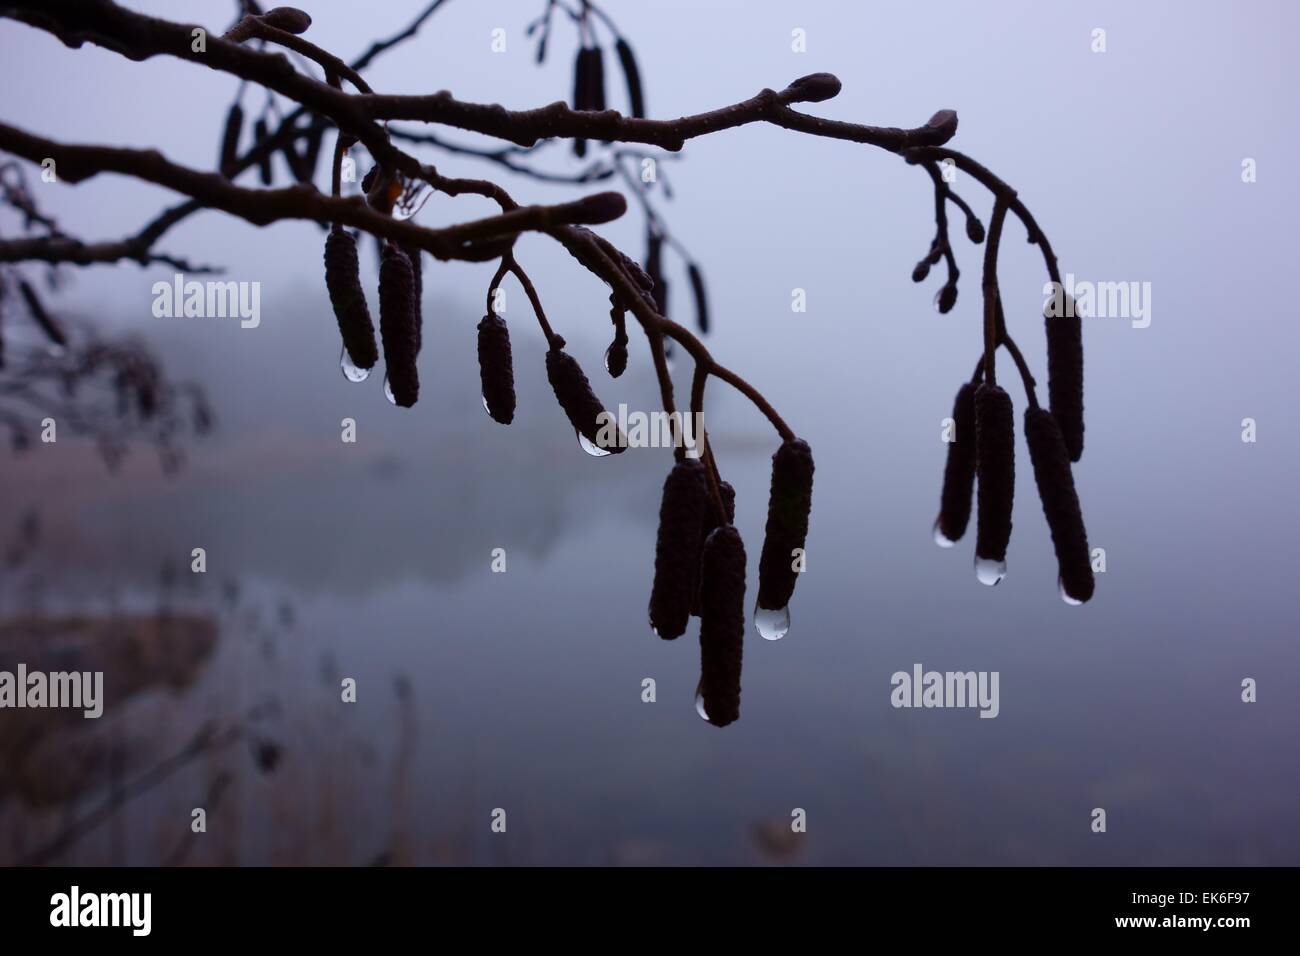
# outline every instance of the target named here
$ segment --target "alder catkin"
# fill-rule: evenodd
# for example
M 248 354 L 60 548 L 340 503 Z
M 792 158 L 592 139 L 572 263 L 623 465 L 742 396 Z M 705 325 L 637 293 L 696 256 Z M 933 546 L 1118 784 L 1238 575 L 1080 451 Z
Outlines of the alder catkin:
M 1012 527 L 1012 509 L 1014 493 L 1014 425 L 1012 403 L 1008 394 L 1000 386 L 983 383 L 977 387 L 974 400 L 977 456 L 978 499 L 976 558 L 1000 562 L 1005 560 Z
M 975 385 L 967 383 L 962 385 L 955 399 L 952 415 L 954 426 L 953 442 L 948 443 L 937 529 L 948 542 L 955 542 L 964 535 L 970 519 L 976 467 Z
M 353 365 L 360 369 L 372 369 L 378 361 L 378 352 L 373 325 L 359 275 L 359 262 L 355 237 L 338 226 L 334 226 L 326 238 L 325 259 L 327 288 L 338 323 L 344 346 Z
M 324 125 L 313 125 L 305 138 L 303 153 L 299 155 L 299 161 L 296 174 L 299 182 L 310 183 L 314 180 L 324 135 Z M 313 118 L 313 123 L 318 123 L 317 119 Z
M 651 283 L 651 290 L 656 310 L 661 315 L 667 317 L 668 289 L 662 270 L 662 257 L 663 235 L 651 230 L 647 237 L 647 248 L 646 263 L 644 271 Z
M 585 47 L 580 47 L 576 53 L 574 69 L 573 96 L 573 110 L 578 111 L 585 111 L 590 109 L 591 81 L 590 75 L 591 63 Z M 580 158 L 586 155 L 587 142 L 585 138 L 575 137 L 573 144 L 573 152 Z
M 219 162 L 219 169 L 224 176 L 230 178 L 238 159 L 238 145 L 241 132 L 244 114 L 240 105 L 237 101 L 231 108 L 227 116 L 223 132 Z
M 745 590 L 746 558 L 742 537 L 732 524 L 714 530 L 704 544 L 701 565 L 701 677 L 700 688 L 704 710 L 710 723 L 719 727 L 728 725 L 739 717 L 740 687 L 745 619 L 744 594 Z
M 710 327 L 710 322 L 707 295 L 702 272 L 696 263 L 692 262 L 688 267 L 688 276 L 691 286 L 696 310 L 697 324 L 701 334 L 708 334 Z
M 1028 408 L 1024 417 L 1024 429 L 1036 481 L 1058 562 L 1060 585 L 1065 595 L 1077 602 L 1085 602 L 1092 597 L 1095 585 L 1086 533 L 1072 473 L 1068 450 L 1061 430 L 1053 414 L 1043 408 Z
M 258 161 L 259 177 L 262 185 L 267 186 L 271 185 L 273 181 L 273 172 L 271 162 L 271 152 L 262 149 L 262 153 Z M 268 137 L 268 126 L 264 119 L 259 118 L 254 124 L 254 148 L 261 148 Z
M 1047 344 L 1048 392 L 1050 409 L 1060 428 L 1071 461 L 1080 461 L 1084 438 L 1083 404 L 1083 352 L 1081 334 L 1081 319 L 1071 297 L 1063 297 L 1062 315 L 1053 315 L 1051 302 L 1045 310 L 1045 323 Z
M 698 587 L 706 514 L 709 504 L 705 470 L 702 462 L 695 459 L 683 459 L 675 464 L 664 482 L 659 519 L 655 558 L 655 570 L 649 606 L 650 623 L 657 636 L 666 640 L 675 639 L 685 631 Z
M 810 448 L 804 440 L 795 438 L 785 441 L 773 456 L 769 503 L 764 542 L 760 558 L 758 607 L 769 610 L 780 610 L 786 608 L 794 590 L 798 573 L 792 566 L 796 560 L 793 552 L 804 547 L 808 529 L 814 471 L 814 465 Z
M 620 36 L 616 41 L 615 47 L 617 56 L 624 75 L 628 90 L 630 115 L 635 118 L 645 118 L 645 109 L 642 83 L 637 62 L 632 47 Z
M 593 446 L 610 453 L 620 453 L 625 450 L 626 442 L 620 431 L 612 443 L 598 440 L 604 423 L 614 420 L 594 393 L 586 376 L 575 359 L 563 351 L 563 339 L 557 335 L 546 355 L 547 376 L 558 401 L 575 430 Z
M 516 406 L 511 349 L 508 327 L 504 320 L 494 314 L 487 314 L 478 324 L 478 357 L 480 368 L 482 395 L 488 413 L 496 421 L 502 424 L 508 424 L 512 422 Z
M 35 291 L 26 280 L 19 280 L 19 291 L 23 298 L 31 316 L 53 345 L 60 347 L 67 347 L 67 338 L 62 328 L 54 318 L 48 314 Z
M 396 245 L 385 243 L 383 250 L 380 271 L 380 329 L 389 386 L 397 406 L 412 407 L 418 399 L 419 383 L 416 363 L 417 341 L 414 276 L 410 261 Z
M 422 295 L 423 291 L 422 276 L 421 251 L 418 247 L 402 245 L 401 250 L 407 257 L 412 269 L 414 296 L 415 326 L 415 346 L 417 356 L 422 348 L 422 328 L 423 324 L 422 309 Z
M 722 479 L 718 484 L 728 524 L 733 523 L 735 516 L 735 491 L 733 485 Z M 723 526 L 718 523 L 716 509 L 710 493 L 706 505 L 701 536 L 701 541 L 705 541 L 715 528 Z M 691 607 L 691 614 L 698 617 L 700 613 L 700 589 L 697 584 L 696 592 Z

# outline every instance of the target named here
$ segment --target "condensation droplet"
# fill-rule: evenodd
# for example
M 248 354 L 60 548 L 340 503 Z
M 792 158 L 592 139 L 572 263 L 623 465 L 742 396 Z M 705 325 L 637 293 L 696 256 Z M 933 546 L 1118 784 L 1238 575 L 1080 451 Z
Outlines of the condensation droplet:
M 361 368 L 355 365 L 352 361 L 346 347 L 344 347 L 340 357 L 340 367 L 343 375 L 348 382 L 359 383 L 365 381 L 369 376 L 370 370 Z
M 1007 574 L 1007 564 L 1005 560 L 1000 561 L 992 559 L 981 558 L 977 556 L 975 560 L 975 572 L 978 580 L 983 584 L 989 586 L 994 586 L 1000 583 Z
M 384 381 L 384 393 L 386 398 L 390 404 L 396 405 L 397 401 L 390 384 L 389 379 L 387 374 L 385 374 Z
M 1070 606 L 1081 606 L 1084 602 L 1076 599 L 1068 594 L 1061 579 L 1058 576 L 1058 590 L 1063 602 Z
M 946 549 L 953 548 L 957 543 L 954 539 L 950 539 L 942 532 L 940 521 L 936 520 L 933 529 L 934 542 L 941 548 Z
M 580 445 L 584 452 L 593 457 L 605 457 L 611 454 L 611 452 L 598 446 L 591 442 L 580 432 L 576 432 Z
M 785 636 L 790 626 L 790 614 L 788 606 L 780 609 L 766 609 L 756 605 L 754 613 L 754 620 L 756 628 L 761 636 L 767 641 L 776 641 Z
M 697 686 L 695 696 L 695 708 L 697 713 L 703 720 L 708 721 L 709 719 L 705 709 L 702 691 L 702 680 Z

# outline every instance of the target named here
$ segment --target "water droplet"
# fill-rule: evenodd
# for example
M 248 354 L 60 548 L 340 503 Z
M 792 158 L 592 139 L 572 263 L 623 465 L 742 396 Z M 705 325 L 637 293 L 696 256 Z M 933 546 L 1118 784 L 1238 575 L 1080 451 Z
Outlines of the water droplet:
M 697 686 L 695 696 L 695 709 L 699 716 L 706 721 L 710 720 L 705 709 L 702 691 L 702 680 Z
M 957 542 L 947 537 L 941 529 L 940 521 L 936 520 L 933 529 L 934 541 L 940 548 L 949 549 L 955 546 Z
M 485 411 L 491 418 L 491 412 L 488 401 L 485 396 L 482 396 L 482 404 Z
M 754 622 L 759 633 L 765 640 L 772 641 L 778 640 L 785 636 L 790 626 L 790 614 L 788 606 L 780 609 L 772 610 L 756 605 L 754 613 Z
M 983 585 L 994 586 L 1001 582 L 1007 573 L 1007 565 L 1005 560 L 1000 561 L 991 559 L 981 558 L 977 556 L 975 560 L 975 570 L 977 578 Z
M 386 372 L 384 379 L 384 393 L 386 398 L 391 404 L 396 405 L 397 401 L 391 387 L 387 373 Z
M 350 382 L 357 383 L 365 381 L 369 376 L 371 370 L 360 368 L 353 363 L 345 347 L 342 351 L 340 359 L 340 365 L 343 376 Z
M 614 349 L 614 345 L 612 343 L 607 349 L 604 356 L 604 363 L 607 373 L 612 374 L 610 355 Z
M 598 446 L 591 442 L 580 432 L 576 432 L 580 445 L 585 453 L 593 457 L 605 457 L 611 454 L 611 452 Z
M 1085 603 L 1072 597 L 1066 592 L 1063 582 L 1058 576 L 1058 587 L 1059 593 L 1064 603 L 1070 606 L 1080 606 Z

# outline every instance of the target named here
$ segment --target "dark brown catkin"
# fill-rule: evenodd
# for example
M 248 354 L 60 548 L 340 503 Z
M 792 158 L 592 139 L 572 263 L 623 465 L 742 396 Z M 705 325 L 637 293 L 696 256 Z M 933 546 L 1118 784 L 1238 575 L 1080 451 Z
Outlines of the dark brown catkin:
M 710 321 L 707 294 L 704 282 L 702 271 L 695 262 L 691 262 L 688 267 L 688 276 L 691 286 L 696 310 L 697 326 L 702 334 L 708 334 L 710 327 Z
M 604 68 L 602 47 L 594 46 L 586 51 L 590 62 L 587 77 L 590 87 L 588 95 L 588 110 L 603 111 L 606 107 Z M 607 138 L 604 142 L 608 143 Z
M 259 176 L 262 185 L 267 186 L 271 185 L 273 181 L 273 174 L 271 162 L 271 153 L 264 150 L 258 161 Z M 264 119 L 259 118 L 254 124 L 254 148 L 261 148 L 268 137 L 268 126 Z
M 417 337 L 414 278 L 410 260 L 398 247 L 387 242 L 383 250 L 380 271 L 380 328 L 389 387 L 397 405 L 404 407 L 414 406 L 418 398 L 419 384 L 416 363 Z
M 1004 562 L 1012 528 L 1012 509 L 1014 493 L 1014 425 L 1012 403 L 1008 394 L 1000 386 L 983 383 L 977 387 L 974 400 L 977 456 L 978 498 L 976 558 Z
M 675 464 L 664 482 L 659 519 L 655 558 L 655 570 L 649 606 L 650 623 L 657 636 L 666 640 L 676 639 L 685 631 L 698 587 L 706 510 L 709 505 L 705 469 L 698 459 L 684 459 Z
M 966 531 L 971 514 L 976 465 L 975 384 L 965 383 L 959 390 L 955 399 L 952 415 L 954 426 L 953 442 L 948 443 L 937 529 L 947 541 L 954 542 L 960 539 Z
M 617 56 L 628 88 L 630 115 L 635 118 L 645 118 L 644 98 L 642 83 L 637 62 L 632 47 L 620 36 L 616 41 L 615 47 Z
M 1095 585 L 1086 533 L 1072 473 L 1067 447 L 1061 430 L 1052 413 L 1042 408 L 1028 408 L 1024 417 L 1024 429 L 1036 481 L 1058 562 L 1061 590 L 1075 602 L 1085 602 L 1092 597 Z
M 219 162 L 219 171 L 226 177 L 230 176 L 238 159 L 238 145 L 243 123 L 243 111 L 239 103 L 234 103 L 227 116 L 223 132 Z
M 578 111 L 585 111 L 590 109 L 589 100 L 591 90 L 590 73 L 591 65 L 585 47 L 580 47 L 576 53 L 574 69 L 573 96 L 573 110 Z M 585 157 L 587 144 L 586 138 L 576 137 L 573 142 L 573 152 L 579 157 Z
M 647 250 L 645 272 L 652 285 L 651 290 L 655 304 L 656 311 L 667 318 L 668 288 L 662 270 L 662 257 L 663 235 L 652 230 L 647 237 Z
M 612 445 L 598 441 L 606 413 L 603 405 L 595 395 L 585 374 L 575 359 L 563 351 L 563 339 L 557 335 L 546 355 L 546 364 L 548 379 L 559 402 L 574 429 L 592 445 L 610 453 L 620 453 L 625 450 L 626 442 L 621 434 L 616 435 Z
M 735 488 L 728 482 L 722 479 L 719 483 L 719 491 L 722 498 L 728 524 L 733 523 L 735 515 Z M 705 541 L 715 528 L 719 527 L 715 506 L 711 495 L 706 504 L 701 540 Z M 700 590 L 698 584 L 691 608 L 691 614 L 698 617 L 700 613 Z
M 794 590 L 798 574 L 792 567 L 795 561 L 793 551 L 804 547 L 808 529 L 814 471 L 814 464 L 810 448 L 805 441 L 796 438 L 784 441 L 772 458 L 772 474 L 765 537 L 760 558 L 758 607 L 769 610 L 780 610 L 786 608 Z
M 35 291 L 26 280 L 19 280 L 19 291 L 23 298 L 31 316 L 53 345 L 61 348 L 67 346 L 67 338 L 62 328 L 54 318 L 48 314 Z
M 355 237 L 338 226 L 330 230 L 326 240 L 325 259 L 327 287 L 345 348 L 353 365 L 361 369 L 372 369 L 378 361 L 378 352 L 373 325 L 359 275 L 359 262 Z
M 422 276 L 421 251 L 417 246 L 400 246 L 402 252 L 407 256 L 412 268 L 414 295 L 416 346 L 417 356 L 422 348 L 422 328 L 423 324 L 422 307 L 422 295 L 423 291 Z
M 297 177 L 299 182 L 310 183 L 314 180 L 324 135 L 324 125 L 314 125 L 305 138 L 303 153 L 299 157 L 299 162 L 297 170 Z
M 1045 323 L 1047 344 L 1048 390 L 1050 410 L 1060 427 L 1071 461 L 1078 462 L 1082 456 L 1084 438 L 1083 401 L 1083 351 L 1081 333 L 1081 320 L 1072 298 L 1062 296 L 1062 315 L 1052 315 L 1052 302 L 1045 310 Z
M 720 727 L 730 724 L 739 717 L 740 687 L 745 619 L 744 594 L 745 590 L 746 558 L 742 537 L 732 524 L 712 531 L 704 545 L 701 566 L 701 675 L 700 688 L 704 710 L 710 723 Z
M 502 424 L 508 424 L 512 422 L 516 406 L 511 346 L 507 324 L 496 314 L 488 314 L 478 324 L 478 357 L 480 368 L 482 395 L 488 414 L 496 421 Z

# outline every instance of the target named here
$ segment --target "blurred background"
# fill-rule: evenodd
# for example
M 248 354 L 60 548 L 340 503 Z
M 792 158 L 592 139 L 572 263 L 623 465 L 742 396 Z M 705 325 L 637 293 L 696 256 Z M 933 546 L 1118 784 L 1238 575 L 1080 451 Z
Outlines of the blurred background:
M 1300 338 L 1291 284 L 1297 199 L 1296 7 L 1282 2 L 893 4 L 607 0 L 605 8 L 637 50 L 652 118 L 718 108 L 815 71 L 836 73 L 844 92 L 808 113 L 905 128 L 952 107 L 962 123 L 953 144 L 1011 182 L 1045 228 L 1066 271 L 1083 280 L 1151 282 L 1151 326 L 1085 319 L 1087 445 L 1075 472 L 1091 542 L 1108 556 L 1090 605 L 1067 607 L 1022 443 L 1009 575 L 995 590 L 976 583 L 969 539 L 944 552 L 931 539 L 944 457 L 939 429 L 980 350 L 979 248 L 953 231 L 963 281 L 954 312 L 934 311 L 940 269 L 919 287 L 908 276 L 934 234 L 930 179 L 887 152 L 756 124 L 691 141 L 648 197 L 709 279 L 715 356 L 756 385 L 816 452 L 817 473 L 807 561 L 783 641 L 746 637 L 741 721 L 721 731 L 696 716 L 697 624 L 675 643 L 656 640 L 646 624 L 660 486 L 671 459 L 657 448 L 596 460 L 582 453 L 545 381 L 542 340 L 517 284 L 506 281 L 520 411 L 507 429 L 482 413 L 474 341 L 493 264 L 425 263 L 421 402 L 410 410 L 389 405 L 378 377 L 352 385 L 339 372 L 339 337 L 323 283 L 323 233 L 309 222 L 258 228 L 216 212 L 198 213 L 167 234 L 158 247 L 261 285 L 262 323 L 153 317 L 151 284 L 173 277 L 169 266 L 65 268 L 50 312 L 148 343 L 171 375 L 203 385 L 217 425 L 169 476 L 145 446 L 108 470 L 92 443 L 65 436 L 0 462 L 0 661 L 99 661 L 122 695 L 100 720 L 20 726 L 11 710 L 0 790 L 0 862 L 279 864 L 1300 864 L 1294 731 L 1300 717 L 1295 482 L 1300 460 L 1294 369 Z M 170 59 L 139 63 L 0 20 L 3 121 L 63 141 L 152 146 L 185 165 L 212 169 L 236 80 Z M 522 109 L 569 97 L 576 32 L 558 13 L 542 66 L 524 29 L 545 3 L 447 1 L 414 40 L 382 56 L 365 74 L 379 92 L 436 92 Z M 515 251 L 606 406 L 658 407 L 647 348 L 633 329 L 630 370 L 615 382 L 600 367 L 609 335 L 607 290 L 547 238 L 524 235 Z M 710 434 L 749 552 L 753 599 L 775 434 L 743 397 L 716 382 L 707 397 Z M 132 234 L 175 197 L 122 177 L 32 186 L 67 231 L 92 241 Z M 1001 715 L 890 707 L 890 674 L 912 668 L 1000 671 Z M 1045 388 L 1041 257 L 1010 221 L 1000 269 L 1008 323 Z M 309 39 L 348 59 L 407 24 L 424 3 L 312 0 Z M 555 202 L 601 187 L 541 183 L 469 157 L 411 147 L 446 174 L 497 178 L 522 202 Z M 235 5 L 221 0 L 139 0 L 128 7 L 224 31 Z M 430 226 L 491 214 L 488 201 L 433 195 L 418 216 Z M 644 220 L 637 209 L 600 231 L 636 258 L 644 254 Z M 684 263 L 669 254 L 670 315 L 691 321 Z M 584 165 L 557 143 L 529 161 L 568 174 Z M 953 187 L 988 220 L 989 196 L 960 173 Z M 627 100 L 607 47 L 609 105 Z M 794 807 L 807 810 L 808 834 L 789 834 Z M 192 808 L 208 809 L 206 834 L 190 833 Z M 363 278 L 373 290 L 373 247 L 362 245 Z M 207 549 L 207 574 L 189 572 L 194 547 Z M 489 832 L 493 808 L 507 810 L 507 834 Z M 1258 704 L 1240 702 L 1245 677 L 1258 680 Z M 340 703 L 342 678 L 357 680 L 357 703 Z M 1090 832 L 1092 808 L 1107 809 L 1107 833 Z M 473 134 L 437 129 L 450 142 L 484 146 Z M 340 441 L 342 418 L 357 420 L 356 444 Z M 505 548 L 508 572 L 491 573 L 492 549 Z M 689 388 L 690 364 L 678 353 L 678 390 Z M 1245 417 L 1258 422 L 1258 442 L 1240 440 Z M 1257 160 L 1258 182 L 1242 183 L 1244 158 Z M 806 290 L 807 312 L 791 312 L 793 289 Z M 645 677 L 657 681 L 657 702 L 640 700 Z

